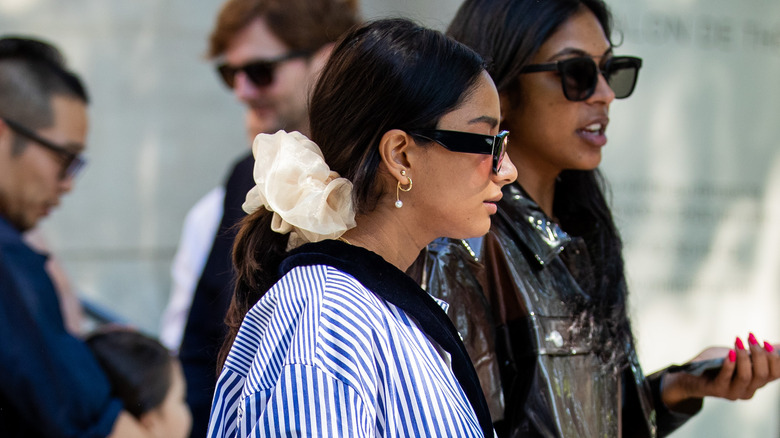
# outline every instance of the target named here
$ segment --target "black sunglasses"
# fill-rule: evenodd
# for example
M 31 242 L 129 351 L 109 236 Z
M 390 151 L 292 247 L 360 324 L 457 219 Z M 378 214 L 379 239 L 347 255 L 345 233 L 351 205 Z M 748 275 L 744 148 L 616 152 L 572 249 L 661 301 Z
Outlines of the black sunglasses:
M 616 98 L 620 99 L 629 97 L 632 93 L 636 84 L 639 70 L 643 61 L 638 57 L 621 56 L 608 59 L 604 64 L 603 68 L 599 68 L 592 57 L 578 57 L 549 63 L 528 65 L 522 69 L 520 73 L 530 73 L 552 71 L 556 71 L 560 73 L 564 95 L 569 101 L 582 101 L 588 99 L 594 94 L 598 81 L 599 72 L 604 75 Z
M 274 80 L 274 72 L 277 66 L 282 62 L 297 58 L 306 57 L 310 55 L 311 51 L 293 51 L 272 59 L 258 60 L 252 61 L 241 66 L 232 66 L 226 63 L 221 64 L 217 66 L 217 70 L 224 82 L 229 88 L 233 88 L 235 83 L 235 76 L 239 71 L 243 71 L 247 76 L 256 86 L 261 87 L 270 85 Z
M 62 159 L 63 164 L 60 179 L 63 180 L 67 178 L 75 178 L 86 164 L 86 159 L 79 154 L 73 153 L 65 147 L 54 143 L 38 135 L 33 131 L 14 121 L 3 117 L 0 117 L 10 128 L 18 134 L 58 154 Z
M 502 131 L 496 136 L 465 132 L 429 129 L 411 131 L 410 134 L 427 140 L 436 142 L 448 150 L 455 152 L 485 154 L 493 156 L 493 164 L 492 169 L 495 174 L 500 171 L 506 150 L 509 131 Z

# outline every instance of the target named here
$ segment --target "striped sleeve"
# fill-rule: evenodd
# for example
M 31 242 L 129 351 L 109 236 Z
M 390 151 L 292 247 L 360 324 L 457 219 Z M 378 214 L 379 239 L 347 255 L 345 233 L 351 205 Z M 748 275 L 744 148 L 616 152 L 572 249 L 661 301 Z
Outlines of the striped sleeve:
M 209 427 L 207 436 L 211 438 L 223 438 L 235 436 L 237 418 L 238 416 L 238 406 L 243 386 L 244 378 L 231 370 L 226 369 L 220 377 L 214 396 L 211 409 Z
M 238 410 L 239 436 L 266 437 L 291 437 L 306 436 L 329 437 L 374 437 L 373 421 L 368 414 L 363 401 L 353 389 L 338 379 L 316 367 L 306 365 L 294 364 L 285 367 L 276 386 L 268 391 L 258 392 L 242 401 Z

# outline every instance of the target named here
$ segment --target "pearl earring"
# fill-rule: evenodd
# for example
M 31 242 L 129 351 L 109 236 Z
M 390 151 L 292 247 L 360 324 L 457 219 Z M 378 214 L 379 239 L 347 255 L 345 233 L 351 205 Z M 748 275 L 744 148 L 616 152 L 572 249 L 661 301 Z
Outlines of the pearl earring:
M 411 177 L 407 176 L 405 170 L 402 170 L 401 173 L 402 176 L 406 176 L 409 181 L 406 188 L 402 187 L 400 181 L 397 183 L 397 187 L 396 194 L 397 199 L 395 203 L 395 207 L 400 209 L 403 205 L 403 203 L 400 199 L 400 195 L 399 191 L 408 192 L 412 189 L 412 181 Z

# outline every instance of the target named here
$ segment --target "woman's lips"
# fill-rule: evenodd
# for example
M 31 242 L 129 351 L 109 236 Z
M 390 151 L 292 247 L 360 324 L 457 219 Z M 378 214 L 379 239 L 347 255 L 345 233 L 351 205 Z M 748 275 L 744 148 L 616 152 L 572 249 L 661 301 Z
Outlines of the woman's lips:
M 584 127 L 577 130 L 577 134 L 586 141 L 598 147 L 604 146 L 607 142 L 607 138 L 605 132 L 607 123 L 599 121 L 588 124 Z
M 503 194 L 500 194 L 488 200 L 484 201 L 483 202 L 483 203 L 486 207 L 491 215 L 496 213 L 497 212 L 497 208 L 496 203 L 501 200 Z

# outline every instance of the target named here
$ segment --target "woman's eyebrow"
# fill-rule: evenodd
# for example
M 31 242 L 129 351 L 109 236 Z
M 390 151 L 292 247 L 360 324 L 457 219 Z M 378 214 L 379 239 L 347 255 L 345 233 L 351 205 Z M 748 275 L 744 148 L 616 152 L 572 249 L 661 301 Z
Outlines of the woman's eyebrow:
M 591 56 L 587 52 L 578 48 L 568 47 L 559 51 L 549 58 L 549 61 L 553 61 L 559 58 L 574 55 L 579 57 L 584 56 Z
M 580 57 L 591 57 L 594 56 L 584 50 L 579 48 L 567 47 L 558 52 L 548 59 L 550 61 L 554 61 L 558 58 L 563 57 L 574 55 Z M 601 56 L 606 56 L 612 53 L 613 48 L 610 45 Z
M 485 115 L 473 119 L 468 122 L 470 124 L 482 123 L 486 123 L 492 128 L 498 126 L 499 122 L 497 118 Z

